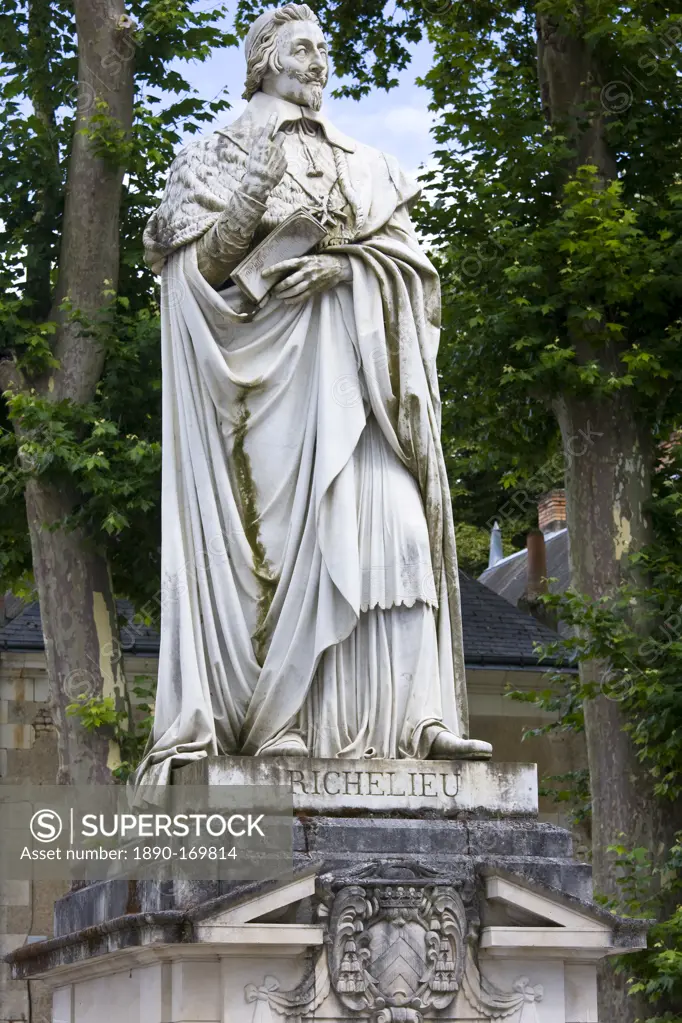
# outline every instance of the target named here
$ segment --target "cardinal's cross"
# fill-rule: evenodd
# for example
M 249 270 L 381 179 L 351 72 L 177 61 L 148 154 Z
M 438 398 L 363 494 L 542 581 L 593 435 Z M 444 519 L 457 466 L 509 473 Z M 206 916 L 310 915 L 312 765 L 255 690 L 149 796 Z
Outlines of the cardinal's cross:
M 343 221 L 347 220 L 347 215 L 338 204 L 331 206 L 332 194 L 330 191 L 326 196 L 317 198 L 317 205 L 311 212 L 319 221 L 323 227 L 339 224 Z

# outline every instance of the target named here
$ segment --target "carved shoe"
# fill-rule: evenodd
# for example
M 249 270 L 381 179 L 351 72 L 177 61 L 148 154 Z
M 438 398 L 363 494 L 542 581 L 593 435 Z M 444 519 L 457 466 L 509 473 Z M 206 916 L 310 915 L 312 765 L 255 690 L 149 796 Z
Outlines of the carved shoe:
M 308 749 L 302 738 L 297 733 L 291 732 L 287 732 L 271 743 L 259 750 L 257 755 L 270 757 L 277 756 L 298 756 L 309 757 Z
M 464 739 L 455 735 L 447 729 L 441 729 L 435 737 L 428 754 L 428 759 L 439 759 L 446 760 L 469 759 L 482 760 L 489 759 L 492 755 L 493 749 L 491 744 L 482 740 Z

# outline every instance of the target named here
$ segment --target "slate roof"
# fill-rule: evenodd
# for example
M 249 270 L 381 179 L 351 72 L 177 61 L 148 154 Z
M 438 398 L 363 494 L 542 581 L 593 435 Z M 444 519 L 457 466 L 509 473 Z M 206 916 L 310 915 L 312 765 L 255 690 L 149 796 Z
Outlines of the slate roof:
M 479 582 L 515 606 L 525 592 L 527 573 L 527 552 L 525 549 L 508 556 L 483 572 L 478 578 Z M 570 580 L 568 529 L 564 528 L 551 534 L 545 534 L 545 541 L 547 564 L 547 578 L 556 580 L 549 587 L 551 593 L 563 593 L 568 589 Z
M 553 657 L 540 661 L 535 650 L 535 644 L 547 645 L 558 640 L 558 634 L 474 579 L 460 571 L 460 584 L 465 662 L 468 667 L 480 666 L 511 667 L 547 667 L 561 662 L 561 658 Z
M 42 651 L 44 646 L 39 604 L 35 602 L 29 604 L 0 630 L 0 653 L 4 650 L 21 651 Z M 157 656 L 159 651 L 159 634 L 153 627 L 137 624 L 133 619 L 133 606 L 128 601 L 120 600 L 116 602 L 118 614 L 127 622 L 120 629 L 121 644 L 124 652 L 145 656 Z
M 465 661 L 467 666 L 526 667 L 536 667 L 539 662 L 533 646 L 537 643 L 546 644 L 556 640 L 557 635 L 528 614 L 524 613 L 474 579 L 460 572 Z M 38 651 L 44 649 L 39 607 L 37 602 L 28 605 L 0 630 L 0 651 Z M 159 649 L 159 634 L 154 628 L 136 624 L 133 620 L 133 606 L 127 601 L 117 601 L 118 612 L 128 622 L 121 628 L 121 643 L 125 653 L 143 656 L 157 656 Z M 552 661 L 543 661 L 542 665 L 550 665 Z

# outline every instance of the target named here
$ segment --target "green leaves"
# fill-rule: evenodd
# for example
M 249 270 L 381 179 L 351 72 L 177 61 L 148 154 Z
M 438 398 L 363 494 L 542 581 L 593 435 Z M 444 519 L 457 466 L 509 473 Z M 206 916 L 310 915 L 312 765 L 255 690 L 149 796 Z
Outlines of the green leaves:
M 603 188 L 595 168 L 583 167 L 566 185 L 560 200 L 547 210 L 552 215 L 542 227 L 534 222 L 525 225 L 510 219 L 485 224 L 494 242 L 487 241 L 487 257 L 476 273 L 463 273 L 461 269 L 476 267 L 475 252 L 481 249 L 482 239 L 473 249 L 467 237 L 450 241 L 443 261 L 444 275 L 452 274 L 459 286 L 445 289 L 447 330 L 487 392 L 504 381 L 528 392 L 529 385 L 547 400 L 568 389 L 605 395 L 626 385 L 641 395 L 643 409 L 654 411 L 649 400 L 655 396 L 657 414 L 668 393 L 673 404 L 673 386 L 678 386 L 682 367 L 666 337 L 677 309 L 679 283 L 671 280 L 678 256 L 678 245 L 658 229 L 647 236 L 639 223 L 652 219 L 650 204 L 638 204 L 641 211 L 625 207 L 622 185 L 616 180 Z
M 99 732 L 114 740 L 118 745 L 121 757 L 121 765 L 112 772 L 119 783 L 125 782 L 141 759 L 153 722 L 153 710 L 156 687 L 155 681 L 145 676 L 136 676 L 126 698 L 79 696 L 77 700 L 67 706 L 67 715 L 78 719 L 86 731 Z
M 628 973 L 628 987 L 632 994 L 641 993 L 655 1007 L 663 998 L 667 1004 L 678 1004 L 682 993 L 682 906 L 679 901 L 682 888 L 682 832 L 679 832 L 663 868 L 654 866 L 649 850 L 641 848 L 629 849 L 622 845 L 611 847 L 610 852 L 616 857 L 620 878 L 620 904 L 614 907 L 623 912 L 623 902 L 627 915 L 655 920 L 649 931 L 647 950 L 617 961 L 619 972 Z M 645 1023 L 678 1023 L 679 1013 L 668 1012 L 649 1018 Z M 669 906 L 678 903 L 671 913 Z M 652 887 L 652 874 L 656 882 Z
M 136 101 L 133 129 L 129 139 L 91 88 L 78 84 L 77 41 L 73 6 L 68 0 L 34 3 L 0 1 L 0 275 L 0 358 L 12 357 L 36 390 L 8 402 L 0 398 L 0 589 L 26 584 L 32 570 L 21 487 L 30 476 L 44 474 L 76 488 L 79 500 L 73 523 L 86 524 L 95 542 L 108 552 L 116 591 L 144 603 L 156 591 L 158 574 L 160 463 L 160 368 L 157 282 L 142 260 L 142 232 L 163 187 L 163 178 L 183 134 L 199 131 L 228 106 L 224 95 L 208 102 L 192 92 L 181 71 L 183 60 L 203 60 L 217 47 L 235 46 L 236 36 L 222 28 L 227 8 L 191 0 L 132 0 L 127 10 L 137 27 L 124 51 L 102 55 L 106 61 L 135 61 Z M 59 257 L 66 171 L 76 130 L 82 131 L 104 160 L 125 170 L 121 225 L 121 269 L 118 293 L 99 322 L 87 322 L 80 312 L 58 301 Z M 53 351 L 55 321 L 60 315 L 79 323 L 82 335 L 103 346 L 108 356 L 94 403 L 80 408 L 50 401 L 49 372 L 59 367 Z M 20 421 L 26 428 L 19 445 L 13 430 Z
M 123 432 L 118 424 L 102 418 L 99 404 L 84 406 L 65 401 L 53 402 L 36 394 L 23 392 L 9 398 L 10 417 L 21 427 L 21 438 L 16 447 L 16 480 L 45 475 L 58 482 L 67 480 L 76 485 L 81 496 L 81 504 L 72 524 L 87 524 L 96 537 L 99 528 L 108 534 L 123 532 L 137 512 L 148 512 L 158 497 L 158 475 L 160 471 L 160 445 Z
M 119 723 L 120 715 L 116 708 L 114 697 L 90 698 L 81 695 L 76 701 L 67 707 L 67 715 L 74 717 L 78 717 L 86 730 L 100 730 L 108 727 L 112 729 Z
M 127 166 L 133 150 L 133 143 L 128 134 L 114 117 L 110 116 L 108 104 L 100 99 L 96 99 L 85 127 L 79 129 L 79 133 L 87 138 L 97 156 L 114 168 Z

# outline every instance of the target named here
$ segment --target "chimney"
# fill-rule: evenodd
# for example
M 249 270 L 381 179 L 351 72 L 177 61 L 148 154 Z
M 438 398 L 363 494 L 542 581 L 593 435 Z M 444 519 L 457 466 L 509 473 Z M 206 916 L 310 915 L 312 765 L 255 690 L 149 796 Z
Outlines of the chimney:
M 556 627 L 552 613 L 539 598 L 548 591 L 546 579 L 547 575 L 547 560 L 544 534 L 540 529 L 534 529 L 527 535 L 526 548 L 526 585 L 524 591 L 517 604 L 520 610 L 530 614 L 541 623 L 552 628 Z
M 503 559 L 503 551 L 501 531 L 498 522 L 496 521 L 491 531 L 490 538 L 489 557 L 488 568 L 491 568 Z
M 547 563 L 544 533 L 539 529 L 530 531 L 527 536 L 527 582 L 525 596 L 528 605 L 532 606 L 542 594 L 547 593 Z
M 567 523 L 566 516 L 566 498 L 564 489 L 553 489 L 538 500 L 538 524 L 542 534 L 546 534 L 555 532 L 566 527 Z

